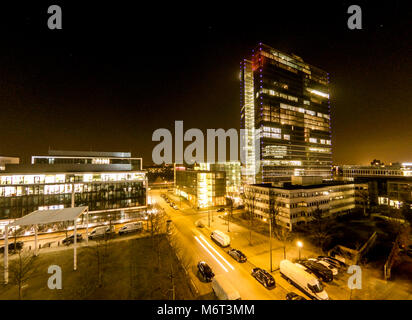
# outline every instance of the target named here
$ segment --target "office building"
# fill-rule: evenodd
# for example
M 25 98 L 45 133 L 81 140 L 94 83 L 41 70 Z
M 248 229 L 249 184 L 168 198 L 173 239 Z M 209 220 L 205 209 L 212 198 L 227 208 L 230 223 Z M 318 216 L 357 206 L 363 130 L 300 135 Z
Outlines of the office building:
M 293 176 L 291 182 L 269 183 L 245 185 L 245 207 L 247 211 L 252 211 L 255 217 L 267 223 L 274 208 L 278 210 L 280 214 L 276 215 L 277 223 L 293 231 L 293 225 L 303 224 L 312 221 L 313 211 L 319 208 L 325 217 L 335 216 L 348 213 L 351 210 L 355 208 L 355 185 L 352 183 L 338 182 L 334 181 L 322 182 L 322 177 L 298 176 Z
M 252 53 L 251 57 L 241 62 L 240 76 L 241 84 L 241 128 L 245 130 L 245 140 L 244 144 L 245 162 L 243 169 L 243 182 L 248 184 L 290 180 L 290 176 L 320 176 L 331 179 L 332 150 L 331 135 L 329 81 L 328 73 L 303 61 L 303 59 L 293 54 L 286 54 L 261 43 Z
M 239 161 L 227 161 L 229 162 L 213 163 L 199 163 L 198 167 L 200 170 L 213 171 L 224 171 L 226 176 L 226 195 L 235 198 L 239 198 L 242 189 L 241 176 L 241 165 Z
M 71 151 L 49 150 L 47 155 L 41 155 L 31 156 L 31 164 L 71 164 L 75 165 L 80 164 L 82 165 L 93 164 L 130 165 L 132 170 L 142 170 L 142 158 L 132 158 L 130 152 L 108 152 L 86 151 Z
M 18 157 L 10 157 L 0 156 L 0 171 L 5 169 L 6 164 L 19 164 L 20 160 Z
M 70 152 L 70 156 L 66 154 L 62 157 L 55 155 L 47 157 L 33 157 L 33 164 L 27 165 L 7 164 L 5 170 L 0 173 L 0 219 L 13 219 L 21 217 L 36 210 L 65 208 L 73 206 L 88 206 L 90 213 L 97 217 L 102 216 L 109 212 L 125 214 L 146 208 L 147 202 L 147 181 L 145 173 L 137 163 L 137 170 L 131 160 L 130 153 L 88 152 Z
M 183 167 L 175 167 L 175 194 L 186 199 L 191 203 L 193 207 L 201 209 L 202 208 L 206 208 L 218 206 L 222 206 L 226 204 L 226 176 L 224 171 L 195 170 Z
M 400 208 L 404 205 L 412 210 L 412 163 L 397 163 L 386 165 L 383 164 L 377 160 L 374 160 L 369 166 L 355 165 L 344 165 L 340 167 L 338 171 L 344 180 L 359 183 L 367 184 L 368 186 L 370 197 L 370 203 L 372 206 L 381 205 L 389 206 L 395 208 Z

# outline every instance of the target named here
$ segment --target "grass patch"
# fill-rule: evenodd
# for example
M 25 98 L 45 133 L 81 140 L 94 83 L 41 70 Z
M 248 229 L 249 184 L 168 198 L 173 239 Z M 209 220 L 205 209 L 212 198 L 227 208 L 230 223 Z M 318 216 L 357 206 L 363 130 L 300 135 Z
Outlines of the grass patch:
M 78 271 L 73 270 L 73 249 L 40 254 L 35 263 L 35 270 L 27 282 L 27 286 L 23 290 L 23 298 L 28 300 L 35 299 L 47 300 L 52 299 L 100 299 L 109 300 L 114 299 L 118 300 L 129 299 L 154 299 L 167 300 L 173 298 L 173 282 L 175 285 L 175 299 L 194 299 L 186 275 L 169 244 L 164 236 L 160 235 L 155 238 L 148 237 L 107 243 L 103 241 L 96 246 L 78 248 Z M 49 289 L 47 283 L 50 276 L 47 271 L 50 265 L 59 265 L 62 270 L 62 290 Z M 18 299 L 18 291 L 16 286 L 10 284 L 1 286 L 0 299 Z M 157 259 L 160 252 L 161 259 Z

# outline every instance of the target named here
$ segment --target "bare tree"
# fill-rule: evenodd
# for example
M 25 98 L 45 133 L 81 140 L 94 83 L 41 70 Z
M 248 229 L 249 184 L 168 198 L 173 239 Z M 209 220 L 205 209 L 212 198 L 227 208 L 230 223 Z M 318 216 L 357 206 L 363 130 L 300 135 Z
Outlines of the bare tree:
M 284 259 L 286 259 L 286 251 L 287 245 L 291 240 L 292 236 L 290 230 L 284 226 L 283 226 L 279 223 L 280 207 L 279 203 L 276 200 L 271 203 L 270 216 L 270 221 L 272 228 L 274 236 L 281 242 L 283 247 Z
M 103 286 L 104 282 L 104 275 L 110 267 L 112 255 L 111 238 L 109 234 L 105 234 L 103 238 L 97 238 L 94 245 L 89 246 L 84 249 L 88 250 L 90 263 L 96 269 L 97 281 L 96 286 L 99 288 Z
M 152 245 L 153 251 L 156 255 L 157 259 L 157 266 L 160 270 L 161 262 L 161 251 L 163 238 L 162 236 L 165 232 L 165 213 L 163 209 L 157 207 L 157 212 L 150 214 L 149 218 L 150 226 L 150 235 L 152 239 Z
M 370 202 L 369 191 L 366 189 L 361 189 L 358 191 L 358 195 L 360 198 L 362 203 L 363 211 L 363 215 L 366 216 L 367 216 L 367 208 L 368 210 L 370 206 Z
M 246 189 L 244 194 L 243 195 L 246 210 L 247 210 L 249 222 L 250 223 L 249 230 L 249 245 L 252 245 L 252 233 L 254 218 L 254 213 L 256 197 L 256 192 L 252 191 Z
M 24 285 L 26 284 L 30 277 L 34 272 L 34 267 L 36 256 L 29 251 L 17 250 L 18 255 L 16 259 L 12 260 L 9 266 L 10 283 L 18 287 L 18 299 L 22 299 L 22 290 Z
M 316 241 L 319 248 L 323 251 L 326 241 L 330 238 L 329 229 L 330 223 L 329 219 L 325 216 L 323 211 L 318 207 L 313 211 L 312 212 L 312 221 L 310 222 L 311 228 L 311 232 Z
M 226 197 L 226 203 L 228 207 L 229 205 L 229 213 L 227 219 L 227 223 L 228 227 L 227 231 L 229 232 L 230 230 L 229 224 L 230 226 L 230 220 L 232 217 L 234 205 L 233 199 L 229 197 Z

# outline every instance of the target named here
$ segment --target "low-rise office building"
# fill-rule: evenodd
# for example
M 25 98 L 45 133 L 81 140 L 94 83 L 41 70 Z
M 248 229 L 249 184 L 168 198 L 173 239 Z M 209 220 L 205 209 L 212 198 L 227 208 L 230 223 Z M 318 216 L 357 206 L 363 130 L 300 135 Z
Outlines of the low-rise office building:
M 49 150 L 47 155 L 36 155 L 31 157 L 31 164 L 71 164 L 75 165 L 80 164 L 84 165 L 87 164 L 108 164 L 106 165 L 123 164 L 130 165 L 132 170 L 142 170 L 142 158 L 131 157 L 131 152 L 110 152 L 88 151 L 71 151 Z
M 320 209 L 324 216 L 334 216 L 347 213 L 351 210 L 355 208 L 355 185 L 351 183 L 333 181 L 323 182 L 321 177 L 299 176 L 301 177 L 292 177 L 292 182 L 286 182 L 277 184 L 271 183 L 244 185 L 244 200 L 246 210 L 253 211 L 254 216 L 267 222 L 273 209 L 278 210 L 277 219 L 277 223 L 291 230 L 292 230 L 294 225 L 302 224 L 312 221 L 313 210 Z
M 235 198 L 239 198 L 242 189 L 241 172 L 241 163 L 238 161 L 227 161 L 229 162 L 211 163 L 199 163 L 198 167 L 200 170 L 215 171 L 224 171 L 226 175 L 226 195 Z
M 183 167 L 175 167 L 175 194 L 186 199 L 196 208 L 205 208 L 218 206 L 222 206 L 226 204 L 226 176 L 224 171 L 218 171 L 196 170 L 190 169 Z
M 395 208 L 400 208 L 404 205 L 412 210 L 412 163 L 408 163 L 384 165 L 385 164 L 371 164 L 370 166 L 344 165 L 339 171 L 344 181 L 352 181 L 358 184 L 367 184 L 368 186 L 370 198 L 370 203 L 372 206 L 381 205 L 386 205 Z
M 72 158 L 66 155 L 64 163 L 57 162 L 39 163 L 36 159 L 32 165 L 6 165 L 6 169 L 0 173 L 0 219 L 15 219 L 37 210 L 48 209 L 57 209 L 75 206 L 88 206 L 90 213 L 97 217 L 104 215 L 110 212 L 122 214 L 147 208 L 147 181 L 145 172 L 139 166 L 137 171 L 132 163 L 100 163 L 95 160 L 107 157 L 122 159 L 119 153 L 92 153 L 79 152 L 82 158 L 91 159 L 91 162 L 79 163 L 75 160 L 77 156 L 73 154 Z M 122 153 L 124 158 L 130 158 L 130 153 Z
M 20 160 L 18 157 L 12 157 L 0 156 L 0 171 L 5 169 L 6 164 L 19 164 Z

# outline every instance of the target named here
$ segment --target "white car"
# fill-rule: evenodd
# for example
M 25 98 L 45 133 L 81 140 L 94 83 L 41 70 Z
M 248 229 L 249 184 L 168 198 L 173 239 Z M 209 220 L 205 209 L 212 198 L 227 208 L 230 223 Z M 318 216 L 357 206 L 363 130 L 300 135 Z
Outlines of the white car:
M 326 267 L 330 270 L 332 271 L 333 276 L 336 276 L 338 273 L 338 269 L 331 264 L 325 261 L 313 258 L 311 258 L 307 259 L 318 263 L 321 264 Z
M 111 226 L 111 228 L 108 226 L 101 226 L 94 228 L 90 233 L 88 237 L 88 238 L 92 240 L 93 239 L 103 237 L 106 235 L 114 232 L 114 226 Z
M 128 233 L 137 232 L 142 230 L 143 229 L 143 225 L 141 221 L 137 222 L 134 222 L 125 224 L 123 227 L 121 227 L 118 233 L 120 235 Z
M 288 260 L 282 260 L 279 265 L 280 273 L 287 281 L 309 296 L 313 299 L 318 300 L 329 300 L 329 297 L 327 293 L 324 289 L 321 281 L 317 277 L 312 274 L 307 272 L 304 266 L 292 262 Z

